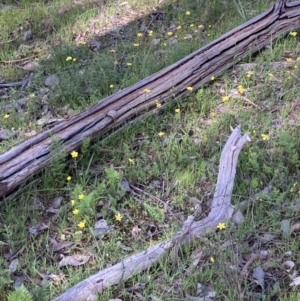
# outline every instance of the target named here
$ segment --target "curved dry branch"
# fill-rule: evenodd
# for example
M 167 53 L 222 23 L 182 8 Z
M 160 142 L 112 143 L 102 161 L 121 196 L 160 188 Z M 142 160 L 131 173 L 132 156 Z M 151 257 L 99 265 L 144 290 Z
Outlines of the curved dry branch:
M 176 250 L 182 245 L 208 233 L 215 230 L 218 223 L 227 221 L 232 215 L 233 211 L 233 207 L 231 203 L 231 198 L 236 170 L 238 155 L 245 144 L 249 139 L 247 133 L 242 137 L 240 125 L 232 131 L 232 132 L 222 152 L 219 167 L 218 179 L 210 213 L 206 218 L 200 221 L 196 222 L 193 216 L 189 216 L 185 222 L 181 230 L 174 235 L 171 239 L 161 242 L 148 248 L 148 249 L 132 255 L 113 266 L 100 271 L 96 274 L 80 282 L 52 301 L 91 301 L 96 299 L 98 294 L 111 285 L 117 284 L 131 276 L 136 274 L 153 266 L 162 258 L 172 251 Z
M 6 195 L 25 181 L 32 175 L 37 173 L 49 163 L 54 154 L 50 150 L 52 136 L 61 141 L 61 152 L 68 152 L 79 147 L 85 137 L 101 136 L 125 124 L 130 120 L 134 121 L 149 112 L 156 110 L 156 100 L 163 104 L 173 98 L 179 98 L 188 94 L 187 85 L 197 89 L 210 80 L 211 76 L 215 76 L 232 65 L 238 60 L 248 54 L 256 52 L 266 46 L 271 40 L 280 35 L 298 27 L 300 22 L 300 2 L 287 3 L 283 0 L 278 0 L 273 8 L 230 31 L 214 41 L 177 62 L 125 89 L 100 101 L 85 111 L 67 120 L 60 123 L 49 130 L 40 133 L 8 151 L 0 155 L 0 197 Z M 144 88 L 151 89 L 150 93 L 144 94 Z

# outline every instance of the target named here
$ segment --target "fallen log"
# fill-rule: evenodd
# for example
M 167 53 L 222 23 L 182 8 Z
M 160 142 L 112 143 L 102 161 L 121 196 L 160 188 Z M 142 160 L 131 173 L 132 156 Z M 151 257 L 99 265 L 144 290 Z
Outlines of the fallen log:
M 267 45 L 273 39 L 298 27 L 300 22 L 300 1 L 287 3 L 283 0 L 278 0 L 272 8 L 247 22 L 230 31 L 212 42 L 173 64 L 127 88 L 105 98 L 81 113 L 69 119 L 58 124 L 52 128 L 42 132 L 0 155 L 0 197 L 6 195 L 33 175 L 41 171 L 50 161 L 55 152 L 50 152 L 52 137 L 61 141 L 61 152 L 69 152 L 77 148 L 81 145 L 84 138 L 88 137 L 92 138 L 103 135 L 125 124 L 130 120 L 134 121 L 145 114 L 156 110 L 156 100 L 163 104 L 174 98 L 178 99 L 190 93 L 187 89 L 189 85 L 195 90 L 209 81 L 212 76 L 216 76 L 233 65 L 241 58 L 250 53 L 255 53 Z M 151 93 L 145 93 L 144 89 L 149 89 Z
M 234 182 L 238 157 L 240 152 L 245 144 L 249 139 L 248 134 L 241 136 L 241 127 L 239 126 L 233 130 L 226 143 L 222 152 L 220 160 L 218 177 L 215 191 L 210 212 L 207 217 L 199 221 L 195 221 L 194 216 L 189 216 L 183 225 L 182 229 L 171 238 L 150 247 L 148 249 L 132 255 L 118 263 L 95 274 L 77 284 L 52 301 L 87 301 L 97 300 L 97 295 L 110 286 L 119 283 L 132 276 L 155 265 L 161 259 L 172 251 L 177 252 L 178 248 L 216 229 L 219 223 L 223 223 L 230 219 L 234 211 L 231 202 L 231 198 Z

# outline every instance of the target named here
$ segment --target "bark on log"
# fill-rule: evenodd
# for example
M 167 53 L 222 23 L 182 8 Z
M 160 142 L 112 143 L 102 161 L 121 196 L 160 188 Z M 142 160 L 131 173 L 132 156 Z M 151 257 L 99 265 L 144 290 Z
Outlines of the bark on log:
M 172 251 L 177 251 L 179 247 L 197 238 L 215 230 L 218 224 L 231 218 L 233 211 L 233 207 L 231 203 L 231 198 L 239 153 L 249 138 L 247 134 L 242 136 L 240 125 L 232 131 L 232 132 L 223 149 L 220 160 L 218 177 L 211 210 L 207 217 L 200 221 L 195 221 L 194 216 L 189 216 L 185 222 L 181 230 L 174 235 L 171 239 L 161 242 L 129 257 L 116 264 L 113 266 L 100 271 L 96 274 L 80 282 L 52 301 L 91 301 L 96 299 L 98 294 L 110 286 L 121 282 L 133 275 L 134 275 L 153 266 L 161 259 Z
M 196 90 L 210 80 L 211 76 L 216 76 L 225 69 L 231 66 L 238 60 L 247 54 L 256 52 L 266 46 L 271 40 L 280 35 L 298 27 L 300 23 L 300 1 L 287 3 L 283 0 L 278 0 L 272 8 L 258 16 L 232 30 L 214 41 L 168 67 L 113 95 L 105 98 L 83 112 L 67 120 L 60 123 L 49 130 L 40 133 L 8 151 L 0 155 L 0 197 L 4 196 L 24 182 L 31 176 L 42 170 L 56 153 L 50 152 L 51 141 L 53 136 L 63 142 L 60 151 L 69 152 L 79 147 L 85 137 L 101 136 L 124 124 L 130 120 L 134 121 L 145 113 L 156 110 L 155 99 L 164 104 L 172 98 L 179 98 L 185 96 L 189 93 L 186 88 L 191 85 Z M 143 92 L 146 88 L 151 90 L 150 94 Z

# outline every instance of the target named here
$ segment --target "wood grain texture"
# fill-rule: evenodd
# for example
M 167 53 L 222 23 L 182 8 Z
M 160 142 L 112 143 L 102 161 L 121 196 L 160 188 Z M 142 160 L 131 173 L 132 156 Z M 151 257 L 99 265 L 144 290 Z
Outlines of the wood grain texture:
M 0 155 L 0 197 L 3 197 L 26 181 L 29 177 L 41 171 L 50 161 L 52 156 L 57 154 L 50 152 L 52 136 L 61 141 L 62 146 L 60 151 L 69 152 L 79 147 L 86 136 L 92 138 L 102 136 L 125 124 L 129 121 L 134 121 L 147 113 L 156 111 L 155 100 L 163 104 L 169 101 L 183 97 L 190 93 L 186 88 L 191 85 L 195 90 L 202 86 L 210 80 L 211 76 L 216 76 L 250 53 L 254 53 L 266 46 L 272 39 L 299 27 L 300 21 L 300 1 L 287 3 L 283 0 L 278 0 L 272 8 L 258 16 L 232 30 L 210 43 L 175 63 L 123 90 L 101 100 L 83 112 L 69 119 L 58 124 L 49 130 L 40 133 Z M 148 93 L 143 92 L 146 88 L 152 91 Z
M 219 223 L 225 222 L 231 218 L 234 210 L 231 203 L 231 199 L 235 176 L 237 163 L 239 154 L 243 147 L 249 139 L 247 134 L 242 136 L 240 125 L 233 130 L 226 143 L 223 149 L 220 160 L 218 178 L 210 212 L 207 217 L 200 221 L 195 221 L 194 216 L 189 216 L 183 225 L 182 229 L 168 240 L 156 244 L 147 249 L 132 255 L 124 259 L 120 262 L 108 268 L 104 269 L 73 286 L 64 293 L 52 301 L 85 301 L 87 300 L 92 301 L 97 299 L 98 294 L 112 285 L 117 284 L 136 274 L 152 267 L 166 255 L 177 251 L 181 246 L 209 233 L 215 230 Z

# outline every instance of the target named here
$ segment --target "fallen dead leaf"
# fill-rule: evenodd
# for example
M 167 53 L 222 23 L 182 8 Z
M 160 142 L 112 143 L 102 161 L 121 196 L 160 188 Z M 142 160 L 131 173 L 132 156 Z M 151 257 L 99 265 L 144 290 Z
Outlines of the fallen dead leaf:
M 91 257 L 91 255 L 85 255 L 73 254 L 75 255 L 67 256 L 63 257 L 61 261 L 59 263 L 59 267 L 68 266 L 79 266 L 84 264 L 88 262 L 88 261 Z

